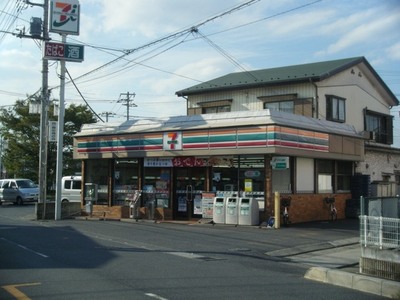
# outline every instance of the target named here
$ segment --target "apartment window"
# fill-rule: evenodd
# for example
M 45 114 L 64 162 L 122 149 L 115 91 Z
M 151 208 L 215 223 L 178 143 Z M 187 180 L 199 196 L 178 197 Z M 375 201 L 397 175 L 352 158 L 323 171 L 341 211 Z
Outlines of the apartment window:
M 365 130 L 370 132 L 370 138 L 376 142 L 385 144 L 389 144 L 389 145 L 393 143 L 393 117 L 389 115 L 380 114 L 366 110 L 365 117 Z
M 293 93 L 291 94 L 283 94 L 279 95 L 261 96 L 257 98 L 263 102 L 263 108 L 266 109 L 278 111 L 310 117 L 312 117 L 313 111 L 313 98 L 299 98 L 297 93 Z
M 228 99 L 224 100 L 210 101 L 198 102 L 197 104 L 201 109 L 201 113 L 204 114 L 220 113 L 229 112 L 231 111 L 232 101 L 232 99 Z
M 202 114 L 220 113 L 226 112 L 230 112 L 231 110 L 231 106 L 216 106 L 214 107 L 203 107 L 202 110 Z
M 294 113 L 294 101 L 280 101 L 278 102 L 265 102 L 264 105 L 264 109 L 267 109 L 280 111 L 290 113 Z
M 346 111 L 345 110 L 345 100 L 346 99 L 331 95 L 327 95 L 326 98 L 327 102 L 326 105 L 327 109 L 326 116 L 327 120 L 338 122 L 345 122 L 345 115 Z

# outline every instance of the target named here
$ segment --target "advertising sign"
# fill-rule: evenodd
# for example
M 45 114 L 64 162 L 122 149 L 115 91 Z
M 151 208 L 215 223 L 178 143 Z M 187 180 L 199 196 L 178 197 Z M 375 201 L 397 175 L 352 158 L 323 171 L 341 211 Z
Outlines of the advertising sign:
M 213 204 L 215 196 L 215 193 L 202 193 L 202 218 L 207 219 L 212 219 L 213 217 Z
M 284 170 L 289 168 L 289 157 L 283 157 L 274 156 L 276 157 L 272 157 L 271 163 L 272 169 L 277 170 Z
M 164 133 L 163 142 L 163 149 L 166 150 L 182 150 L 182 133 L 180 132 L 166 132 Z
M 52 32 L 63 34 L 79 35 L 80 8 L 79 1 L 75 0 L 51 0 L 50 5 L 50 26 L 49 31 Z
M 84 57 L 84 45 L 67 44 L 51 42 L 45 42 L 44 53 L 44 58 L 52 60 L 61 60 L 78 62 L 82 62 Z

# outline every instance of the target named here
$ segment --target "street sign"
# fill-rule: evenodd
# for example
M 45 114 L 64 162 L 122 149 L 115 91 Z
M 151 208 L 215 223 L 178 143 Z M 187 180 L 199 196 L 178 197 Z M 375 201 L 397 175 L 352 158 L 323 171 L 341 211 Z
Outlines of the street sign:
M 44 53 L 44 58 L 51 60 L 61 60 L 77 62 L 82 62 L 84 59 L 84 45 L 69 44 L 50 42 L 45 42 Z

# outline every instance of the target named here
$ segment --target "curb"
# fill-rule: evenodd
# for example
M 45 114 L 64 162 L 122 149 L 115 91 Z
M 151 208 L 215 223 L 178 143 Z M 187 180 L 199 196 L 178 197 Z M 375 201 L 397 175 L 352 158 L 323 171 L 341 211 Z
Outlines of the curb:
M 338 270 L 321 267 L 313 267 L 308 270 L 304 276 L 304 278 L 325 283 L 343 287 L 369 293 L 394 299 L 398 299 L 400 296 L 400 282 L 397 282 L 379 278 L 372 277 L 364 275 L 351 273 Z

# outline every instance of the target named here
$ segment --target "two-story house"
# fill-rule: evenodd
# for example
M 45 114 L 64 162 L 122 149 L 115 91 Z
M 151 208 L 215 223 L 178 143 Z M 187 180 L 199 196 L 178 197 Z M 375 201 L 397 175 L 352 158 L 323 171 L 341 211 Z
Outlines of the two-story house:
M 233 73 L 178 91 L 177 95 L 187 100 L 187 116 L 142 120 L 133 120 L 114 126 L 85 125 L 75 137 L 74 156 L 83 162 L 82 170 L 84 181 L 99 184 L 99 205 L 109 206 L 122 206 L 135 189 L 143 190 L 142 207 L 156 206 L 158 212 L 166 218 L 200 218 L 205 216 L 205 199 L 213 195 L 244 194 L 258 200 L 263 208 L 262 219 L 273 214 L 273 196 L 276 191 L 291 197 L 291 221 L 296 222 L 328 219 L 329 209 L 324 199 L 335 195 L 339 218 L 344 217 L 345 201 L 351 197 L 352 181 L 357 170 L 372 169 L 373 163 L 368 161 L 370 148 L 374 150 L 373 160 L 385 153 L 396 156 L 396 152 L 389 147 L 393 141 L 392 119 L 389 108 L 400 103 L 364 57 L 353 58 L 246 72 Z M 395 173 L 396 166 L 389 172 L 373 171 L 375 177 Z

